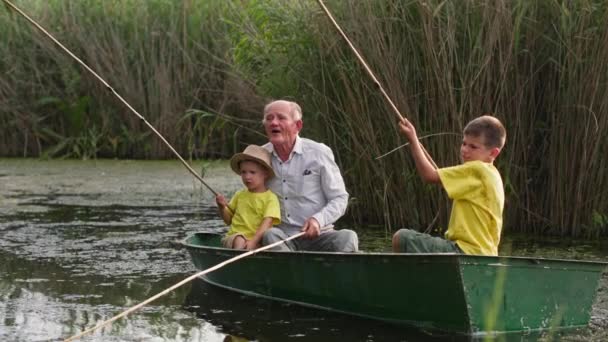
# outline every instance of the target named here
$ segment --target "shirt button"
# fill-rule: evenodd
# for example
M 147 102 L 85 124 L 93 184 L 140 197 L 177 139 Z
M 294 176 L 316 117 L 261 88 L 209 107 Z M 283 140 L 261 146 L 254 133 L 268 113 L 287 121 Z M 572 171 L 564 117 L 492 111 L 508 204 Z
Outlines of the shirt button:
M 290 217 L 289 213 L 288 215 L 287 213 L 287 217 Z
M 286 180 L 285 179 L 282 180 L 285 184 Z
M 283 199 L 287 200 L 289 198 L 286 197 Z

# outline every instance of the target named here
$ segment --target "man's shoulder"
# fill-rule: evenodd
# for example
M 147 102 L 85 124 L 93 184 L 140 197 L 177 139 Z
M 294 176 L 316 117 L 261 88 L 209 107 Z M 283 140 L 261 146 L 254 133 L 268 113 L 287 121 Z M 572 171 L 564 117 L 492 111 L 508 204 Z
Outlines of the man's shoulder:
M 273 147 L 272 143 L 268 142 L 267 143 L 261 146 L 262 147 L 268 151 L 271 152 L 273 151 Z
M 317 152 L 328 153 L 332 153 L 332 150 L 328 146 L 323 143 L 318 142 L 307 138 L 301 138 L 303 152 Z

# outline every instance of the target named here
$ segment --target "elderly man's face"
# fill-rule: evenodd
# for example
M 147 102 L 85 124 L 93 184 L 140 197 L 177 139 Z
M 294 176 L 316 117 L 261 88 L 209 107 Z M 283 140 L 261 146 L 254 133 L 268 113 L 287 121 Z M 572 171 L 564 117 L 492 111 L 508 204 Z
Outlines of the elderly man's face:
M 269 107 L 265 113 L 263 122 L 268 139 L 275 146 L 282 146 L 291 147 L 295 142 L 296 137 L 302 126 L 302 120 L 294 120 L 290 113 L 291 109 L 290 104 L 282 102 L 277 102 Z

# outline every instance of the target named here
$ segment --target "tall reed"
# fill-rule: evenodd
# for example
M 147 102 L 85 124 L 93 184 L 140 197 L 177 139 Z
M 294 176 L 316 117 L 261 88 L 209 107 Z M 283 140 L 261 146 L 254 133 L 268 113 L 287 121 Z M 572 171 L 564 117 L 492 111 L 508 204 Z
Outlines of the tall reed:
M 425 229 L 430 223 L 439 232 L 446 228 L 450 203 L 439 187 L 425 185 L 419 180 L 407 147 L 381 158 L 377 158 L 405 142 L 396 129 L 396 117 L 315 2 L 274 0 L 222 1 L 190 0 L 179 2 L 157 0 L 48 2 L 22 0 L 17 1 L 109 81 L 182 152 L 194 157 L 226 157 L 249 143 L 265 142 L 255 131 L 260 131 L 261 109 L 268 98 L 290 98 L 304 105 L 304 135 L 331 145 L 344 174 L 351 197 L 349 216 L 357 223 L 383 223 L 388 233 L 403 226 Z M 424 144 L 439 166 L 456 165 L 463 126 L 481 113 L 493 113 L 507 125 L 507 145 L 496 162 L 506 186 L 505 230 L 569 236 L 604 236 L 608 227 L 607 125 L 608 32 L 605 28 L 608 5 L 600 0 L 577 2 L 507 0 L 418 1 L 326 0 L 327 4 L 405 116 L 415 123 Z M 169 158 L 168 151 L 102 87 L 20 20 L 0 11 L 0 74 L 0 155 L 104 156 L 146 158 Z
M 458 163 L 459 134 L 469 120 L 484 113 L 493 113 L 506 124 L 509 142 L 496 163 L 504 178 L 508 198 L 505 213 L 507 230 L 558 234 L 564 236 L 596 236 L 605 232 L 607 225 L 606 159 L 607 141 L 602 135 L 608 122 L 605 112 L 607 33 L 602 24 L 606 19 L 606 6 L 602 1 L 573 3 L 514 1 L 350 1 L 327 1 L 338 19 L 406 117 L 414 121 L 421 135 L 445 133 L 425 140 L 425 145 L 441 167 Z M 309 3 L 304 3 L 286 21 L 292 28 L 292 36 L 280 37 L 254 30 L 242 31 L 252 45 L 271 47 L 264 56 L 256 55 L 255 70 L 249 70 L 260 85 L 275 77 L 276 64 L 281 65 L 284 83 L 307 85 L 296 94 L 291 89 L 274 88 L 280 96 L 291 96 L 303 102 L 308 122 L 313 121 L 314 132 L 303 132 L 318 137 L 335 148 L 354 199 L 350 215 L 362 222 L 384 222 L 389 231 L 401 226 L 423 228 L 437 216 L 439 230 L 445 228 L 449 204 L 437 188 L 424 185 L 418 178 L 408 152 L 403 150 L 378 160 L 378 156 L 403 142 L 396 132 L 394 115 L 363 72 L 355 58 L 325 17 Z M 277 46 L 294 47 L 294 37 L 303 42 L 296 57 L 291 49 L 281 50 Z M 302 73 L 301 59 L 308 59 L 308 66 Z
M 607 76 L 605 60 L 608 56 L 608 31 L 602 27 L 607 18 L 606 5 L 601 2 L 569 3 L 514 1 L 469 1 L 454 2 L 350 1 L 331 2 L 341 15 L 341 21 L 406 116 L 415 122 L 421 135 L 440 132 L 459 133 L 469 120 L 483 113 L 494 113 L 507 125 L 508 143 L 498 161 L 507 189 L 506 225 L 510 230 L 555 233 L 563 236 L 584 234 L 596 236 L 608 227 L 596 219 L 608 213 L 606 153 L 608 141 L 603 135 L 608 125 L 606 89 Z M 351 188 L 360 199 L 358 213 L 385 215 L 389 223 L 420 227 L 431 220 L 442 205 L 442 195 L 424 185 L 417 179 L 411 159 L 405 150 L 377 162 L 374 157 L 404 141 L 395 134 L 394 120 L 387 105 L 379 100 L 368 79 L 343 67 L 355 61 L 323 17 L 317 17 L 319 51 L 327 51 L 322 58 L 326 72 L 320 82 L 335 105 L 326 107 L 327 101 L 318 104 L 329 115 L 340 118 L 334 130 L 341 129 L 346 140 L 338 144 Z M 446 135 L 424 142 L 441 167 L 458 163 L 459 136 Z M 383 211 L 377 210 L 377 203 L 386 203 Z
M 205 154 L 227 158 L 233 151 L 226 144 L 232 141 L 231 128 L 224 131 L 207 131 L 207 125 L 196 125 L 198 120 L 209 121 L 210 126 L 218 119 L 192 117 L 190 121 L 181 120 L 189 108 L 197 108 L 212 112 L 229 113 L 237 116 L 258 115 L 261 101 L 248 83 L 233 71 L 228 53 L 231 48 L 227 33 L 228 25 L 219 18 L 226 4 L 216 1 L 192 0 L 177 2 L 159 0 L 143 1 L 100 1 L 90 0 L 71 2 L 56 0 L 42 2 L 21 0 L 16 2 L 95 70 L 156 127 L 178 150 L 191 152 L 193 158 Z M 53 156 L 93 157 L 100 156 L 142 158 L 164 158 L 172 156 L 162 142 L 149 134 L 145 126 L 94 79 L 57 48 L 20 18 L 3 11 L 0 16 L 3 56 L 7 56 L 0 68 L 0 110 L 4 131 L 0 151 L 2 155 L 39 155 L 45 152 Z

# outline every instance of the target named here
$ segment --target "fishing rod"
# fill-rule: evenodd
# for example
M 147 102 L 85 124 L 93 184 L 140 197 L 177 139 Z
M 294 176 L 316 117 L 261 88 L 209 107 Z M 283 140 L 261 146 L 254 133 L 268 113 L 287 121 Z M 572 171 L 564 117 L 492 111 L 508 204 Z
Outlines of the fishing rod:
M 239 255 L 195 274 L 187 278 L 140 303 L 105 321 L 74 336 L 68 338 L 64 341 L 73 341 L 80 338 L 113 322 L 139 309 L 149 303 L 161 297 L 183 285 L 195 279 L 218 269 L 238 260 L 254 254 L 274 247 L 286 242 L 303 236 L 306 232 L 301 232 L 287 238 Z M 22 16 L 42 32 L 93 75 L 101 82 L 122 102 L 150 128 L 170 149 L 179 159 L 193 175 L 215 195 L 218 195 L 186 162 L 179 154 L 149 122 L 140 114 L 125 100 L 102 78 L 93 70 L 56 39 L 40 25 L 8 0 L 3 0 L 6 6 L 11 8 Z
M 3 0 L 6 6 L 18 13 L 33 25 L 40 31 L 49 38 L 95 77 L 133 113 L 147 126 L 149 127 L 174 154 L 188 170 L 188 171 L 216 196 L 219 194 L 206 183 L 203 179 L 181 156 L 161 134 L 136 110 L 112 87 L 100 76 L 91 68 L 67 48 L 52 35 L 39 24 L 19 8 L 8 0 Z
M 357 49 L 344 32 L 322 0 L 316 0 L 319 4 L 338 32 L 346 42 L 361 64 L 381 93 L 389 104 L 389 105 L 401 121 L 405 121 L 405 117 L 401 113 L 391 98 L 385 90 L 371 69 L 366 62 Z M 435 163 L 422 144 L 420 145 L 426 157 L 434 167 L 436 169 L 438 168 Z
M 69 338 L 65 339 L 64 342 L 70 342 L 80 338 L 113 322 L 135 311 L 149 303 L 165 295 L 175 289 L 201 276 L 216 270 L 231 263 L 248 256 L 274 247 L 280 244 L 297 238 L 302 236 L 307 232 L 301 232 L 283 240 L 277 241 L 271 244 L 244 253 L 220 263 L 214 266 L 192 275 L 170 287 L 140 303 L 105 321 L 98 324 L 97 325 Z

